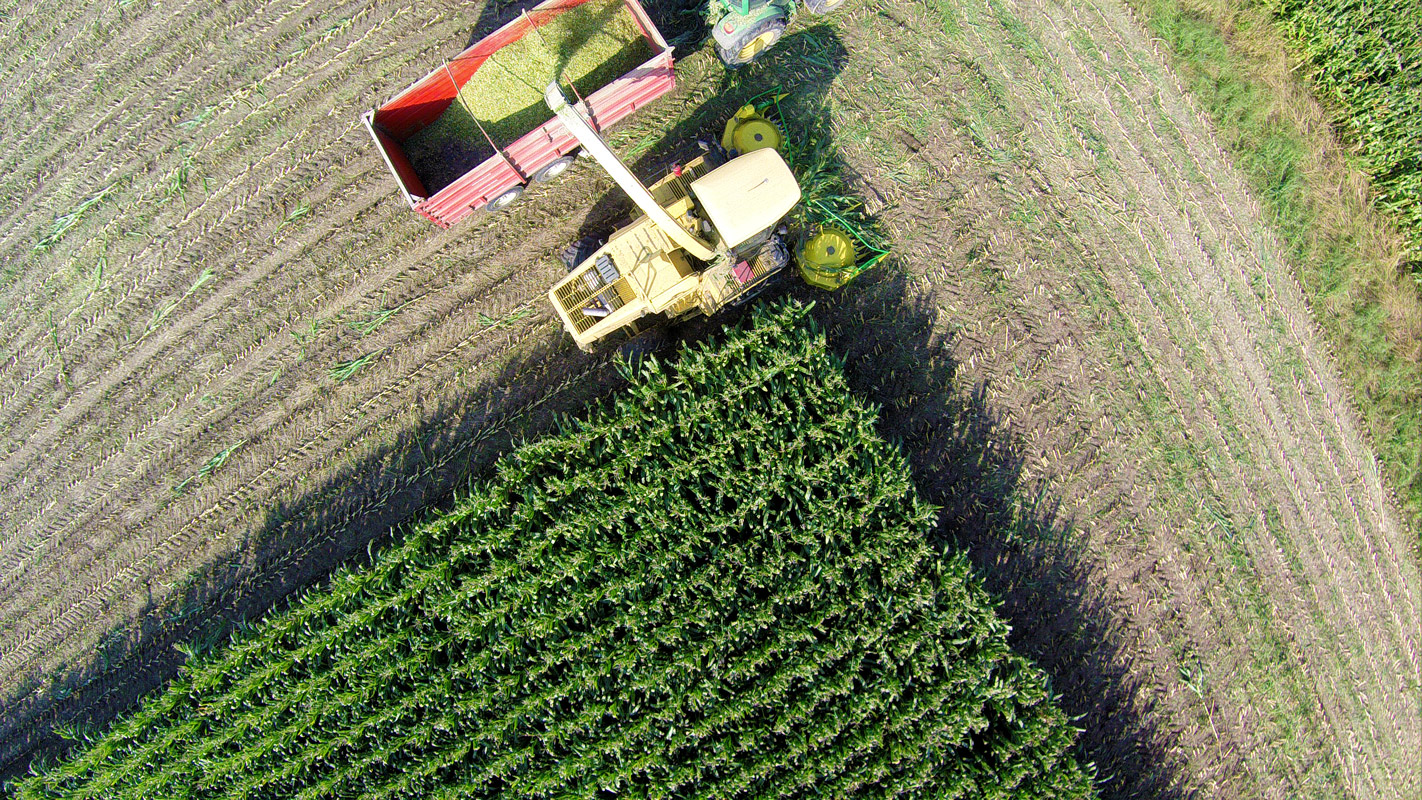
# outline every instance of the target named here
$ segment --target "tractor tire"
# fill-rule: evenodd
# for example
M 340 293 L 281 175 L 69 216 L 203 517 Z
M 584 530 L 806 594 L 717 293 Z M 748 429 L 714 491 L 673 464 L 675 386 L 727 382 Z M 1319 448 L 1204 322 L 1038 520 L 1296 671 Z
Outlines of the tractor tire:
M 546 165 L 531 176 L 533 182 L 543 183 L 557 179 L 573 164 L 576 159 L 575 155 L 565 155 Z
M 505 191 L 492 199 L 484 206 L 484 210 L 491 212 L 500 212 L 505 210 L 512 206 L 523 194 L 526 188 L 522 185 L 518 185 Z
M 844 5 L 847 0 L 804 0 L 804 6 L 808 12 L 814 15 L 822 15 L 830 13 Z
M 729 45 L 724 45 L 718 41 L 717 46 L 718 55 L 727 66 L 736 67 L 751 63 L 779 40 L 788 24 L 787 17 L 780 15 L 769 17 L 739 33 Z
M 636 334 L 621 344 L 617 349 L 618 356 L 637 368 L 646 357 L 665 348 L 669 342 L 669 335 L 664 322 L 653 326 Z
M 566 271 L 570 273 L 580 264 L 590 257 L 605 243 L 606 239 L 593 236 L 587 236 L 567 246 L 560 255 L 560 260 L 565 267 Z

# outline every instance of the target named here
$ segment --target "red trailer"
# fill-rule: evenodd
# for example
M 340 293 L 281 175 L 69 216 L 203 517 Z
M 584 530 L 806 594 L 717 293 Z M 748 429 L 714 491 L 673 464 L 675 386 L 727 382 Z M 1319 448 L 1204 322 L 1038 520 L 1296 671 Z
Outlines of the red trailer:
M 447 227 L 480 208 L 501 209 L 516 200 L 528 182 L 553 179 L 571 162 L 567 157 L 578 148 L 578 141 L 550 111 L 548 121 L 510 142 L 494 141 L 485 134 L 493 154 L 446 185 L 429 187 L 403 147 L 410 138 L 439 118 L 458 97 L 460 89 L 497 52 L 563 13 L 589 0 L 547 0 L 476 43 L 376 109 L 361 117 L 409 205 L 441 227 Z M 579 107 L 601 131 L 674 87 L 672 50 L 637 0 L 622 0 L 623 5 L 654 53 L 649 60 L 584 97 Z

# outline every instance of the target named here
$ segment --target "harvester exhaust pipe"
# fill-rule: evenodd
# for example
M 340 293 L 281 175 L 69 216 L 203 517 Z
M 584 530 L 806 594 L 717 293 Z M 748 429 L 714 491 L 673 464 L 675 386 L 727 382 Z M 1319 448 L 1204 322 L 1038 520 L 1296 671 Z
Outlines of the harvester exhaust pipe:
M 549 107 L 581 144 L 586 151 L 596 159 L 615 181 L 663 232 L 694 257 L 704 262 L 714 260 L 715 252 L 710 245 L 688 231 L 674 220 L 609 147 L 605 141 L 568 101 L 554 81 L 545 89 L 545 101 Z

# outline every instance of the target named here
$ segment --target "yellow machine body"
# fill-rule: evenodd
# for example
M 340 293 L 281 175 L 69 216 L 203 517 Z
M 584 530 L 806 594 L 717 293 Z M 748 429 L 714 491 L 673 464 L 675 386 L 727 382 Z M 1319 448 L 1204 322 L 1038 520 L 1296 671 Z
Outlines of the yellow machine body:
M 759 287 L 786 263 L 762 252 L 778 224 L 800 199 L 800 189 L 787 164 L 772 148 L 745 154 L 713 170 L 701 156 L 646 189 L 660 208 L 687 233 L 703 237 L 716 249 L 712 261 L 698 262 L 647 214 L 619 230 L 550 290 L 549 297 L 562 322 L 581 349 L 590 350 L 596 342 L 652 313 L 676 317 L 698 313 L 710 314 Z

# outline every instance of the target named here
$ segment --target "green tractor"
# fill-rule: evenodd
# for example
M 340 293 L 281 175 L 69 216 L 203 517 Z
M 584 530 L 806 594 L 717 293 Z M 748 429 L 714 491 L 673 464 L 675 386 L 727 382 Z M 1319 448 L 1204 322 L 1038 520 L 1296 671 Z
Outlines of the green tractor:
M 708 21 L 711 25 L 718 54 L 725 64 L 734 67 L 750 63 L 780 39 L 796 9 L 796 0 L 709 0 Z M 829 13 L 844 4 L 845 0 L 803 0 L 803 5 L 809 13 L 817 15 Z

